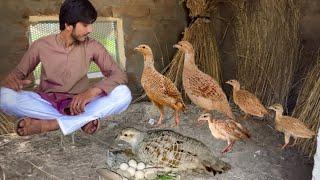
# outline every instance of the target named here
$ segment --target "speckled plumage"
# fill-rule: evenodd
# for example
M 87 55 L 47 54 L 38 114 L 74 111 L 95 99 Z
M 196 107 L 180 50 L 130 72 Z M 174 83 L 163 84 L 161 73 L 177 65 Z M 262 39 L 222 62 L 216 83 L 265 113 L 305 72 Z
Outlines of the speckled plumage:
M 125 141 L 129 143 L 132 147 L 133 152 L 137 155 L 140 160 L 148 164 L 151 164 L 155 166 L 171 168 L 179 171 L 183 171 L 189 169 L 201 169 L 209 171 L 218 172 L 222 172 L 226 171 L 230 169 L 230 165 L 220 160 L 213 155 L 207 146 L 206 146 L 201 142 L 189 137 L 184 136 L 180 134 L 170 130 L 155 130 L 144 132 L 132 128 L 123 129 L 120 135 L 120 139 Z
M 276 111 L 275 124 L 275 129 L 279 131 L 284 133 L 285 137 L 285 143 L 282 147 L 282 149 L 286 147 L 289 143 L 291 135 L 294 139 L 295 139 L 294 146 L 296 143 L 297 138 L 312 138 L 315 134 L 315 132 L 309 129 L 303 122 L 298 119 L 288 116 L 281 115 L 283 114 L 283 108 L 281 104 L 275 104 L 269 107 L 269 109 Z
M 234 120 L 234 116 L 231 109 L 226 96 L 224 92 L 217 81 L 210 76 L 199 70 L 195 63 L 193 46 L 187 41 L 181 41 L 174 46 L 185 53 L 184 65 L 182 77 L 183 82 L 183 86 L 188 96 L 192 102 L 207 111 L 216 110 L 220 112 L 225 114 Z
M 247 114 L 256 116 L 260 117 L 264 117 L 264 115 L 268 114 L 268 113 L 267 109 L 263 106 L 259 99 L 253 94 L 246 90 L 244 90 L 240 89 L 240 83 L 236 80 L 230 80 L 225 83 L 227 83 L 233 86 L 233 99 L 236 105 L 237 104 L 241 110 Z
M 150 47 L 146 45 L 142 44 L 134 49 L 138 51 L 143 54 L 144 58 L 144 67 L 141 79 L 141 84 L 146 93 L 149 98 L 159 109 L 160 113 L 160 117 L 157 123 L 161 125 L 164 114 L 163 110 L 163 106 L 167 106 L 175 110 L 176 116 L 176 125 L 180 124 L 179 123 L 179 113 L 185 109 L 185 105 L 182 98 L 181 94 L 171 80 L 158 72 L 154 67 L 154 63 L 152 51 Z
M 208 121 L 209 128 L 213 136 L 218 139 L 224 140 L 228 142 L 228 146 L 222 151 L 222 153 L 230 151 L 235 141 L 242 139 L 246 139 L 250 138 L 250 135 L 248 130 L 243 126 L 241 124 L 226 116 L 223 118 L 219 119 L 215 119 L 211 113 L 203 113 L 198 119 L 198 121 Z

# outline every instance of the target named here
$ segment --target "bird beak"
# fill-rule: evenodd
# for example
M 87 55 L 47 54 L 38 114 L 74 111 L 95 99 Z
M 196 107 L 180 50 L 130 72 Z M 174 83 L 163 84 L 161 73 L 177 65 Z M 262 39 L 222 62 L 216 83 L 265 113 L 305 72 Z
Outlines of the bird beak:
M 180 49 L 181 46 L 178 44 L 173 45 L 174 48 Z
M 135 47 L 134 50 L 137 51 L 139 50 L 139 47 Z
M 224 82 L 231 85 L 231 82 L 229 81 Z
M 269 106 L 268 108 L 267 106 L 267 109 L 274 110 L 273 106 Z
M 119 137 L 121 136 L 117 135 L 115 137 L 115 141 L 120 141 L 120 138 Z

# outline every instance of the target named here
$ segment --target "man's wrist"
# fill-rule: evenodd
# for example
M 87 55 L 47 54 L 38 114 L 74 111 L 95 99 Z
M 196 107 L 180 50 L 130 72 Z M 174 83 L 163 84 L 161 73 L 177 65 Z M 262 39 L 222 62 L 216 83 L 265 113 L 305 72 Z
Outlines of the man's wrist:
M 99 95 L 103 92 L 103 90 L 97 87 L 92 87 L 90 90 L 91 94 L 95 96 L 94 97 L 98 96 Z

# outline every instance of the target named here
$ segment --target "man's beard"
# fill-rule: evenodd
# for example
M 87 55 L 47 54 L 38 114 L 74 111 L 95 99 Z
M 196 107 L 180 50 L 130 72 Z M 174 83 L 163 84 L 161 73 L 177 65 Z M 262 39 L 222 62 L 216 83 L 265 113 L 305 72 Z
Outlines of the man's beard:
M 81 37 L 77 35 L 76 34 L 74 29 L 71 34 L 72 39 L 73 37 L 73 42 L 77 44 L 79 44 L 79 43 L 84 41 L 86 38 L 88 34 L 87 34 L 82 37 Z

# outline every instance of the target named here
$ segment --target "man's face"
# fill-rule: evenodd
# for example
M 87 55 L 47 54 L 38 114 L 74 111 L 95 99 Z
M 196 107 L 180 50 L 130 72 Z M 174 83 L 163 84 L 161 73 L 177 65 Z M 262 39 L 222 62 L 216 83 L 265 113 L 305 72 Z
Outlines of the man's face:
M 80 22 L 79 22 L 77 23 L 76 24 L 74 28 L 73 27 L 72 33 L 71 35 L 74 40 L 77 41 L 81 42 L 85 40 L 90 33 L 92 32 L 93 28 L 92 29 L 92 24 L 88 24 Z

